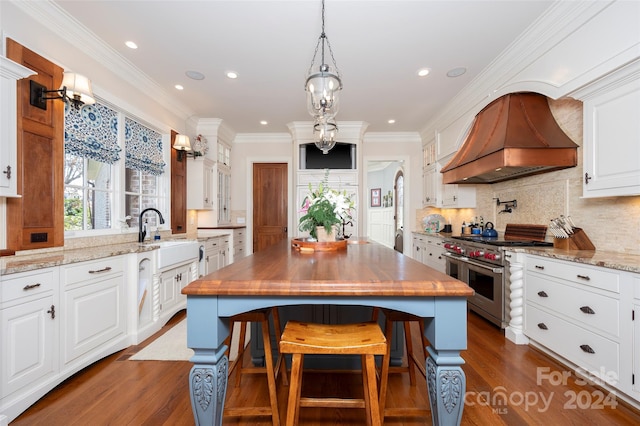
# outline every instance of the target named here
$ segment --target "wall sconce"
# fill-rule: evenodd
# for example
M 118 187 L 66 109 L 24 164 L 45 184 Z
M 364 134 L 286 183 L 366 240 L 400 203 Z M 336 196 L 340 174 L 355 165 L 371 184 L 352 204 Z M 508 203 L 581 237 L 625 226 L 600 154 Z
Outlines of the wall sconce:
M 191 151 L 191 147 L 189 137 L 181 134 L 177 134 L 174 141 L 173 147 L 177 152 L 177 161 L 183 161 L 184 158 L 188 151 Z
M 70 102 L 78 110 L 83 104 L 93 104 L 96 102 L 92 92 L 91 81 L 84 76 L 76 73 L 64 73 L 62 84 L 58 90 L 47 90 L 45 86 L 30 79 L 30 104 L 41 109 L 46 110 L 46 100 L 61 99 L 65 102 Z M 45 96 L 49 93 L 55 93 L 55 96 Z

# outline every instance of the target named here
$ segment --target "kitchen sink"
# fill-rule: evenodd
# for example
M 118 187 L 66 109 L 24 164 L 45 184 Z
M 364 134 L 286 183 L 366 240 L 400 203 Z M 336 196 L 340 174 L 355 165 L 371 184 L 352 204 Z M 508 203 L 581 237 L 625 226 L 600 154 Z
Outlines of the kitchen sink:
M 151 246 L 157 246 L 160 248 L 156 250 L 156 265 L 159 270 L 175 265 L 195 260 L 198 261 L 199 251 L 199 246 L 197 241 L 185 240 L 178 241 L 174 240 L 172 241 L 165 241 L 148 244 Z

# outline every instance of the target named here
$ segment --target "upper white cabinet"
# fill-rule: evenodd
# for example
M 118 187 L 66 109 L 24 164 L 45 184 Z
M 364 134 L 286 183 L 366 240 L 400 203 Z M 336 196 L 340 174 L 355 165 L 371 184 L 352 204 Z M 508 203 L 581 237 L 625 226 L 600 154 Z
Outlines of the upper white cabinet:
M 640 195 L 640 60 L 603 78 L 574 95 L 584 101 L 584 152 L 583 197 L 602 197 Z
M 4 56 L 0 56 L 0 99 L 0 197 L 17 197 L 17 153 L 16 148 L 17 126 L 16 105 L 17 107 L 17 88 L 16 84 L 17 80 L 33 75 L 33 71 L 6 58 Z
M 196 159 L 187 163 L 187 209 L 200 210 L 210 210 L 214 208 L 214 201 L 215 163 L 211 160 L 205 158 L 203 159 Z

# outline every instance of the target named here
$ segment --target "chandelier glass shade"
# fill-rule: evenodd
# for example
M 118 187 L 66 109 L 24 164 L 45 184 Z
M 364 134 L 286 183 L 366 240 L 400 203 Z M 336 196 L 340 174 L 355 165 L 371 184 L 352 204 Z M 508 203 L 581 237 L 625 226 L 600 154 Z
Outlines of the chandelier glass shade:
M 314 130 L 315 146 L 325 154 L 335 146 L 336 142 L 336 137 L 338 130 L 336 123 L 330 118 L 325 117 L 316 119 L 314 126 Z

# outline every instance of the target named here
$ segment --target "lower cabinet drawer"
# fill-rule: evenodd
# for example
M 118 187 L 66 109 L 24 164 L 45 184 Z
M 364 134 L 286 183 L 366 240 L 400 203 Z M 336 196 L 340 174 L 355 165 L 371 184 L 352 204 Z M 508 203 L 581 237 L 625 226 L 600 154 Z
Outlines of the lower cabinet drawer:
M 619 300 L 584 289 L 558 283 L 533 274 L 528 274 L 526 285 L 526 301 L 547 308 L 552 311 L 556 311 L 581 323 L 581 325 L 590 330 L 597 330 L 608 334 L 615 338 L 620 337 L 619 324 Z
M 2 282 L 0 286 L 1 295 L 0 302 L 3 306 L 9 302 L 19 299 L 32 296 L 36 297 L 41 297 L 52 292 L 56 283 L 56 279 L 57 275 L 55 269 L 44 269 L 34 272 L 22 273 L 11 275 L 2 276 Z
M 604 373 L 610 376 L 612 372 L 619 378 L 619 344 L 604 337 L 569 322 L 527 303 L 525 313 L 525 334 L 530 338 L 579 366 L 593 373 Z

